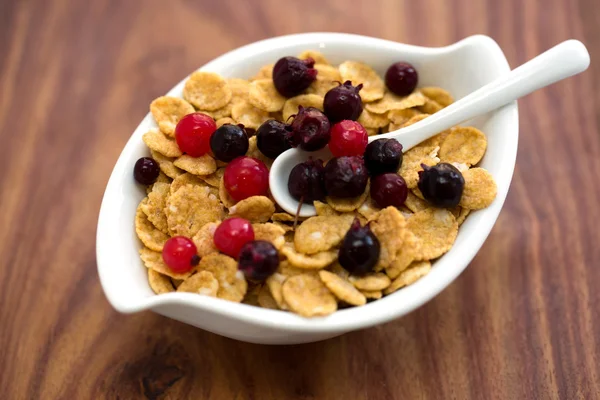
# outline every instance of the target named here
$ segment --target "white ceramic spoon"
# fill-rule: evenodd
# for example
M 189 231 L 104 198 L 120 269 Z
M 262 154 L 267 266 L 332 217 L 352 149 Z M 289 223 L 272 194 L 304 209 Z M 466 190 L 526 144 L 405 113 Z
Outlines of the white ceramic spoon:
M 369 141 L 384 138 L 394 138 L 402 144 L 404 152 L 436 134 L 473 118 L 501 107 L 536 90 L 586 70 L 590 61 L 588 51 L 582 43 L 576 40 L 567 40 L 539 55 L 526 63 L 493 81 L 427 118 L 410 126 L 388 133 L 369 137 Z M 308 152 L 297 149 L 289 149 L 276 158 L 271 168 L 269 179 L 271 193 L 278 204 L 287 212 L 295 215 L 300 204 L 288 192 L 288 177 L 293 167 L 311 157 L 324 160 L 332 158 L 327 146 L 323 149 L 315 152 Z M 316 215 L 315 206 L 303 204 L 298 215 L 305 217 Z

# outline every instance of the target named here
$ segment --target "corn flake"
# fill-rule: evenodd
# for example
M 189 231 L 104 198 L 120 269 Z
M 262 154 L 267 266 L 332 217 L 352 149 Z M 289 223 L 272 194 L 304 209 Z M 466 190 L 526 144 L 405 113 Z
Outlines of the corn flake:
M 259 109 L 269 112 L 276 112 L 282 110 L 284 104 L 287 99 L 279 93 L 275 87 L 272 79 L 262 79 L 260 80 L 256 80 L 250 83 L 250 87 L 248 96 L 248 100 L 250 104 Z
M 446 107 L 454 102 L 454 99 L 451 94 L 447 91 L 439 87 L 424 87 L 419 89 L 425 96 L 431 100 L 435 101 L 437 103 L 442 107 Z
M 220 181 L 219 190 L 219 197 L 224 206 L 228 208 L 231 207 L 236 204 L 236 201 L 230 196 L 225 187 L 223 176 Z
M 147 269 L 151 269 L 157 272 L 175 279 L 185 279 L 191 275 L 192 271 L 190 271 L 183 273 L 177 273 L 173 271 L 164 263 L 161 252 L 154 251 L 144 247 L 139 252 L 142 260 Z
M 391 285 L 382 292 L 387 295 L 392 293 L 403 287 L 407 286 L 415 282 L 424 276 L 428 274 L 431 269 L 431 263 L 428 261 L 418 261 L 411 264 L 410 268 L 407 269 L 401 273 L 397 278 L 392 281 Z
M 337 275 L 325 270 L 319 271 L 318 273 L 321 280 L 330 291 L 340 300 L 352 305 L 360 306 L 366 304 L 366 297 L 350 283 L 346 280 L 341 278 Z
M 373 102 L 365 104 L 365 109 L 374 114 L 384 114 L 389 111 L 396 110 L 403 110 L 418 106 L 424 105 L 427 100 L 425 96 L 420 91 L 416 91 L 407 96 L 398 96 L 391 92 L 386 92 L 382 98 Z
M 198 109 L 212 111 L 217 110 L 225 106 L 231 99 L 232 93 L 227 83 L 222 77 L 215 73 L 202 71 L 196 71 L 190 75 L 184 86 L 183 93 L 184 98 Z
M 216 230 L 220 223 L 218 222 L 209 222 L 201 227 L 198 231 L 192 238 L 192 240 L 196 246 L 198 256 L 203 257 L 209 254 L 220 252 L 214 244 L 214 234 Z
M 450 134 L 444 140 L 440 148 L 439 157 L 442 162 L 453 163 L 463 163 L 469 165 L 475 165 L 480 161 L 486 151 L 487 143 L 485 135 L 479 130 L 473 127 L 455 127 L 450 130 Z
M 224 174 L 225 168 L 218 168 L 214 173 L 207 175 L 203 175 L 199 177 L 201 179 L 209 185 L 218 189 L 220 185 L 220 181 Z
M 175 166 L 182 169 L 195 175 L 209 175 L 215 172 L 217 168 L 215 160 L 210 155 L 206 154 L 199 157 L 192 157 L 188 155 L 183 155 L 175 160 L 174 163 Z
M 345 213 L 354 211 L 358 209 L 365 201 L 369 193 L 370 187 L 368 183 L 364 192 L 360 196 L 349 198 L 342 198 L 331 196 L 326 196 L 326 200 L 328 205 L 336 211 Z
M 151 156 L 158 164 L 160 169 L 164 174 L 170 178 L 174 179 L 185 172 L 178 168 L 173 164 L 174 159 L 163 155 L 151 149 Z
M 321 269 L 326 267 L 337 259 L 337 251 L 324 251 L 309 255 L 300 253 L 295 250 L 293 246 L 287 244 L 282 247 L 280 251 L 283 256 L 285 256 L 290 264 L 298 268 L 309 269 Z
M 401 125 L 412 119 L 414 117 L 421 114 L 420 111 L 413 108 L 409 108 L 405 109 L 394 109 L 388 113 L 388 117 L 391 122 L 397 125 Z M 390 131 L 395 130 L 390 128 Z
M 213 253 L 202 258 L 198 266 L 198 271 L 208 271 L 215 277 L 219 285 L 217 297 L 223 299 L 236 302 L 241 302 L 246 294 L 247 288 L 247 283 L 242 273 L 238 271 L 237 262 L 232 258 L 222 254 Z
M 229 208 L 230 216 L 234 216 L 244 218 L 252 222 L 267 222 L 271 217 L 275 211 L 275 205 L 268 197 L 262 196 L 253 196 L 242 200 Z
M 375 219 L 381 210 L 369 195 L 364 202 L 357 210 L 357 212 L 369 221 Z
M 335 210 L 328 204 L 321 202 L 317 200 L 317 201 L 312 202 L 315 208 L 317 216 L 336 216 L 340 214 Z
M 378 100 L 384 96 L 385 86 L 383 81 L 376 71 L 369 66 L 363 63 L 352 61 L 346 61 L 339 66 L 339 70 L 343 81 L 351 81 L 354 85 L 363 84 L 360 94 L 362 101 L 366 103 Z
M 398 278 L 399 274 L 408 268 L 420 251 L 420 242 L 414 234 L 408 230 L 404 233 L 404 240 L 403 244 L 397 253 L 395 258 L 389 266 L 385 269 L 385 273 L 392 279 Z
M 135 228 L 137 236 L 145 246 L 155 251 L 162 251 L 164 244 L 169 238 L 169 236 L 157 229 L 148 219 L 147 215 L 142 210 L 141 206 L 147 204 L 148 199 L 144 198 L 138 207 L 135 218 Z
M 215 122 L 217 127 L 218 128 L 226 124 L 230 124 L 235 125 L 236 123 L 232 118 L 228 117 L 224 117 L 219 119 L 218 118 Z
M 284 212 L 277 212 L 272 215 L 271 220 L 273 221 L 290 222 L 294 222 L 296 218 L 292 215 Z
M 354 285 L 358 289 L 362 290 L 373 291 L 382 290 L 386 288 L 390 285 L 391 281 L 389 277 L 383 273 L 370 273 L 363 276 L 359 276 L 349 275 L 348 281 Z
M 429 147 L 421 147 L 417 146 L 404 153 L 402 164 L 398 173 L 403 177 L 406 182 L 408 188 L 411 189 L 417 187 L 419 177 L 418 172 L 423 170 L 421 164 L 432 166 L 436 165 L 439 161 L 439 158 L 437 158 L 435 148 L 433 152 Z
M 167 157 L 178 157 L 182 155 L 182 153 L 179 148 L 175 140 L 169 138 L 164 134 L 160 131 L 156 129 L 151 129 L 142 136 L 142 139 L 147 146 L 151 149 Z
M 310 58 L 315 62 L 315 66 L 319 64 L 326 64 L 326 65 L 330 64 L 330 63 L 323 54 L 317 51 L 313 50 L 305 50 L 298 55 L 298 58 L 302 60 L 306 60 L 306 59 Z
M 349 229 L 354 217 L 342 216 L 316 216 L 308 219 L 300 224 L 296 230 L 294 240 L 295 248 L 298 252 L 308 254 L 314 254 L 329 250 L 340 243 Z
M 370 224 L 370 227 L 373 233 L 378 239 L 380 243 L 380 256 L 375 268 L 385 268 L 389 266 L 394 259 L 398 251 L 402 247 L 404 236 L 404 232 L 406 228 L 406 221 L 402 214 L 394 207 L 390 206 L 382 210 Z
M 263 66 L 259 71 L 252 79 L 253 80 L 268 79 L 272 79 L 274 64 L 270 64 Z
M 183 186 L 188 184 L 195 185 L 202 188 L 207 187 L 206 183 L 204 181 L 201 177 L 194 175 L 188 172 L 185 172 L 174 179 L 170 187 L 170 193 L 173 193 Z
M 389 124 L 389 121 L 387 113 L 380 114 L 376 114 L 371 112 L 364 108 L 357 121 L 364 127 L 367 129 L 377 129 L 385 127 Z
M 170 278 L 169 277 L 158 272 L 153 269 L 148 269 L 148 281 L 151 288 L 155 294 L 160 294 L 172 292 L 175 290 Z
M 413 191 L 409 191 L 407 198 L 404 204 L 409 210 L 415 213 L 426 209 L 432 206 L 424 200 L 420 198 L 415 194 L 413 188 Z
M 462 173 L 465 183 L 463 193 L 459 205 L 464 208 L 472 210 L 476 210 L 488 207 L 493 201 L 497 194 L 497 186 L 491 174 L 486 170 L 482 168 L 472 168 Z
M 337 302 L 335 298 L 319 278 L 312 275 L 304 274 L 290 277 L 284 283 L 282 289 L 282 294 L 285 301 L 291 310 L 305 317 L 324 316 L 332 313 L 337 310 Z
M 149 221 L 159 230 L 164 233 L 168 233 L 168 229 L 167 218 L 164 210 L 169 196 L 170 185 L 166 183 L 161 183 L 155 182 L 152 187 L 152 191 L 148 194 L 148 200 L 145 204 L 140 204 L 140 208 L 147 216 Z
M 415 260 L 428 260 L 438 258 L 449 250 L 452 246 L 456 238 L 458 231 L 458 225 L 455 218 L 450 211 L 443 209 L 427 209 L 415 213 L 412 217 L 407 220 L 407 227 L 416 237 L 420 244 L 419 252 L 415 255 Z
M 247 101 L 243 101 L 234 105 L 231 112 L 232 119 L 236 121 L 236 123 L 244 125 L 244 127 L 254 129 L 258 129 L 260 125 L 268 119 L 269 119 L 269 113 L 254 106 Z
M 299 106 L 306 108 L 313 107 L 323 111 L 323 96 L 315 94 L 303 94 L 290 98 L 286 101 L 283 107 L 282 114 L 283 121 L 286 122 L 292 115 L 296 115 L 299 110 Z
M 192 105 L 186 101 L 180 98 L 168 96 L 163 96 L 154 100 L 150 105 L 150 110 L 160 130 L 167 135 L 174 137 L 175 127 L 182 117 L 195 111 Z
M 275 273 L 266 279 L 266 284 L 269 290 L 279 309 L 285 310 L 289 309 L 283 297 L 282 291 L 282 287 L 287 277 L 279 273 Z
M 377 291 L 372 291 L 360 290 L 361 293 L 368 299 L 377 300 L 375 299 L 380 299 L 384 296 L 383 295 L 381 290 Z
M 267 241 L 273 244 L 275 248 L 280 249 L 284 246 L 285 242 L 284 236 L 285 230 L 279 226 L 274 223 L 256 223 L 252 224 L 255 240 L 262 240 Z
M 279 308 L 277 303 L 271 294 L 270 289 L 266 286 L 262 286 L 259 291 L 257 300 L 259 305 L 264 308 L 276 310 L 280 309 Z
M 188 184 L 181 187 L 169 197 L 165 209 L 169 230 L 174 235 L 179 235 L 189 237 L 193 237 L 206 223 L 221 221 L 223 217 L 223 207 L 217 198 L 211 194 L 207 187 L 200 187 Z
M 311 94 L 315 94 L 320 96 L 324 96 L 330 90 L 338 86 L 341 81 L 341 77 L 338 69 L 332 66 L 323 64 L 315 64 L 314 68 L 317 69 L 318 73 L 316 78 L 306 90 L 306 93 Z
M 418 110 L 424 113 L 429 114 L 433 114 L 439 111 L 444 108 L 442 105 L 433 100 L 429 99 L 428 98 L 424 105 L 418 107 Z
M 216 297 L 219 289 L 219 283 L 212 273 L 208 271 L 201 271 L 186 279 L 177 289 L 178 292 L 185 292 L 192 293 L 214 297 Z

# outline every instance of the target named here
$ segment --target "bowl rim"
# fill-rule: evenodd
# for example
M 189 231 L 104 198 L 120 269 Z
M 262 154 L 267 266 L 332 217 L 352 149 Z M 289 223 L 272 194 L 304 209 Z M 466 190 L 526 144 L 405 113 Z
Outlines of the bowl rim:
M 320 333 L 349 331 L 375 325 L 395 319 L 412 311 L 429 301 L 454 281 L 467 267 L 484 242 L 496 221 L 506 197 L 515 166 L 518 141 L 518 104 L 514 102 L 503 108 L 511 122 L 515 142 L 506 166 L 509 177 L 506 185 L 499 189 L 494 204 L 483 212 L 490 215 L 478 225 L 487 225 L 486 234 L 478 236 L 470 251 L 465 251 L 454 269 L 448 269 L 437 274 L 436 279 L 425 279 L 435 273 L 435 268 L 425 277 L 396 293 L 363 306 L 340 310 L 326 317 L 304 318 L 293 313 L 267 309 L 193 294 L 176 292 L 146 297 L 132 301 L 125 301 L 111 285 L 106 270 L 107 265 L 105 239 L 108 221 L 112 211 L 107 203 L 110 196 L 114 196 L 122 181 L 120 171 L 127 167 L 124 155 L 139 146 L 137 134 L 151 115 L 147 114 L 134 131 L 121 152 L 107 184 L 99 214 L 96 239 L 97 268 L 103 290 L 110 304 L 120 313 L 132 313 L 150 309 L 161 312 L 165 308 L 187 306 L 233 319 L 259 327 L 288 331 Z M 314 32 L 279 36 L 251 43 L 225 53 L 202 66 L 198 70 L 220 70 L 231 57 L 240 57 L 265 48 L 282 48 L 319 42 L 352 44 L 358 41 L 363 45 L 371 44 L 383 50 L 387 48 L 394 51 L 403 50 L 415 52 L 421 55 L 450 53 L 464 46 L 474 46 L 485 47 L 501 72 L 508 72 L 510 68 L 503 52 L 493 39 L 484 35 L 471 36 L 444 47 L 424 47 L 400 43 L 372 37 L 343 33 Z M 394 302 L 394 295 L 401 291 L 405 293 L 402 305 Z M 171 94 L 186 81 L 187 75 L 166 94 Z

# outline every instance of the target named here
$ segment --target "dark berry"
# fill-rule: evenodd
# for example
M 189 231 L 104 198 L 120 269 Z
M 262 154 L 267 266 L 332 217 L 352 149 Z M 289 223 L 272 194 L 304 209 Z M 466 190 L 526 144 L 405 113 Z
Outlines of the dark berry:
M 371 182 L 370 193 L 372 198 L 380 208 L 384 208 L 390 206 L 394 206 L 398 208 L 403 205 L 406 200 L 408 193 L 408 189 L 405 180 L 400 176 L 395 173 L 386 173 L 374 177 Z
M 197 248 L 191 239 L 183 236 L 176 236 L 167 240 L 163 246 L 162 255 L 163 260 L 168 267 L 174 272 L 179 273 L 184 273 L 190 270 L 194 266 L 198 264 Z
M 272 76 L 274 84 L 279 93 L 286 97 L 292 97 L 298 95 L 307 88 L 316 78 L 317 74 L 317 70 L 313 68 L 315 61 L 311 58 L 301 60 L 295 57 L 285 57 L 278 60 L 274 66 Z
M 447 163 L 441 163 L 432 167 L 422 164 L 423 171 L 419 171 L 419 176 L 418 187 L 426 200 L 435 206 L 452 208 L 459 204 L 464 188 L 464 179 L 460 171 L 452 165 Z
M 412 65 L 404 62 L 398 62 L 391 65 L 388 69 L 385 76 L 385 82 L 389 90 L 400 96 L 406 96 L 413 92 L 417 85 L 418 81 L 418 73 Z
M 403 160 L 402 145 L 395 139 L 377 139 L 368 144 L 364 156 L 366 166 L 370 175 L 373 176 L 388 172 L 397 172 L 401 165 Z
M 292 148 L 292 127 L 289 125 L 279 121 L 271 119 L 266 121 L 260 126 L 256 132 L 258 149 L 267 157 L 274 159 L 286 150 Z
M 362 89 L 363 85 L 353 86 L 351 81 L 347 81 L 337 87 L 331 89 L 325 94 L 323 105 L 324 111 L 331 123 L 333 123 L 344 120 L 357 120 L 363 109 L 362 100 L 358 92 Z
M 368 224 L 362 228 L 357 217 L 344 237 L 339 253 L 339 262 L 342 267 L 352 274 L 361 275 L 371 272 L 379 260 L 380 250 L 380 244 L 378 239 L 372 232 Z
M 326 165 L 324 178 L 326 191 L 328 195 L 341 198 L 349 198 L 361 195 L 365 190 L 368 180 L 368 175 L 362 158 L 357 156 L 343 156 L 345 157 L 333 158 Z
M 292 138 L 294 146 L 297 146 L 306 151 L 316 151 L 326 146 L 330 138 L 330 123 L 326 116 L 319 110 L 313 107 L 304 108 L 300 105 L 299 111 L 294 118 L 291 125 L 293 132 Z
M 331 129 L 331 137 L 329 143 L 329 149 L 335 157 L 348 156 L 361 156 L 364 154 L 368 141 L 368 133 L 364 127 L 358 122 L 349 120 L 343 120 L 333 125 Z
M 216 229 L 213 236 L 213 241 L 216 247 L 223 253 L 235 258 L 237 258 L 242 247 L 247 243 L 254 240 L 255 236 L 251 223 L 245 219 L 237 217 L 225 219 Z
M 133 174 L 136 181 L 142 184 L 147 185 L 153 184 L 159 176 L 160 171 L 158 163 L 153 159 L 149 157 L 144 157 L 137 160 L 134 166 Z
M 300 163 L 293 168 L 290 174 L 288 182 L 288 189 L 290 193 L 296 200 L 311 204 L 316 200 L 324 201 L 326 196 L 324 180 L 324 173 L 325 169 L 322 160 L 314 160 L 309 158 L 306 162 Z
M 235 159 L 226 166 L 223 177 L 225 189 L 232 198 L 237 202 L 252 196 L 267 195 L 269 187 L 269 170 L 263 162 L 254 158 L 243 156 Z
M 279 265 L 279 255 L 277 249 L 268 241 L 257 240 L 246 243 L 242 248 L 239 255 L 238 269 L 243 272 L 246 278 L 251 281 L 264 281 L 276 271 Z
M 229 124 L 225 124 L 215 130 L 210 139 L 210 146 L 213 153 L 217 159 L 225 162 L 229 162 L 236 158 L 244 155 L 247 153 L 249 146 L 249 142 L 248 137 L 244 129 L 237 125 Z
M 210 151 L 210 137 L 217 128 L 214 119 L 207 115 L 199 112 L 185 115 L 178 123 L 175 129 L 175 137 L 180 150 L 192 157 L 200 157 Z

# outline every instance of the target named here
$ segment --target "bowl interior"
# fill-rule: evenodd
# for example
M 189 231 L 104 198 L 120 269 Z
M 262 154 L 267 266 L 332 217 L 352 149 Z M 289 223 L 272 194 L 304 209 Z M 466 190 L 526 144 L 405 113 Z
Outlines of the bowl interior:
M 150 114 L 146 115 L 128 142 L 116 164 L 107 186 L 100 213 L 97 237 L 98 268 L 103 288 L 111 304 L 120 312 L 133 312 L 145 309 L 183 304 L 202 313 L 204 317 L 218 315 L 231 321 L 242 321 L 258 326 L 279 329 L 334 331 L 348 330 L 373 325 L 407 313 L 426 302 L 438 293 L 462 272 L 480 248 L 495 222 L 506 196 L 512 175 L 516 156 L 518 129 L 517 107 L 515 103 L 469 122 L 487 134 L 488 149 L 481 165 L 491 172 L 498 184 L 498 197 L 489 208 L 472 213 L 461 227 L 455 244 L 451 250 L 437 261 L 429 274 L 414 284 L 382 299 L 365 306 L 339 311 L 327 318 L 305 319 L 289 313 L 268 310 L 182 293 L 155 296 L 147 283 L 147 271 L 137 255 L 141 245 L 136 236 L 133 225 L 136 208 L 146 192 L 132 179 L 132 168 L 137 159 L 150 154 L 140 138 L 149 129 L 156 126 Z M 421 86 L 435 85 L 447 89 L 457 98 L 461 98 L 509 70 L 505 57 L 494 41 L 484 36 L 474 36 L 445 48 L 423 48 L 354 35 L 317 33 L 274 38 L 243 47 L 223 55 L 200 69 L 216 72 L 226 77 L 251 78 L 264 64 L 273 63 L 282 56 L 295 55 L 306 49 L 320 50 L 334 65 L 349 60 L 363 61 L 372 66 L 382 75 L 391 63 L 403 60 L 412 63 L 419 72 Z M 175 96 L 182 96 L 183 80 L 167 94 Z M 193 323 L 194 315 L 184 319 Z M 202 326 L 197 320 L 195 325 Z

